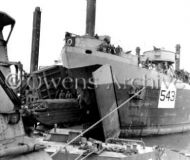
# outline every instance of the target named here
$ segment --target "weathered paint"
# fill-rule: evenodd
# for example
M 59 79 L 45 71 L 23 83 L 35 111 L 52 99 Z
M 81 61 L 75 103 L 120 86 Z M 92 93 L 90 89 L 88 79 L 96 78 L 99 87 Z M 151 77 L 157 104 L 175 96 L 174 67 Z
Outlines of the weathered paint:
M 115 92 L 114 88 L 113 79 L 110 66 L 108 65 L 104 65 L 106 66 L 103 66 L 94 72 L 93 75 L 97 88 L 95 88 L 96 97 L 97 101 L 97 105 L 100 113 L 100 117 L 104 117 L 105 116 L 113 110 L 117 108 L 118 107 L 117 105 Z M 112 137 L 118 137 L 120 132 L 120 126 L 119 121 L 118 112 L 116 111 L 103 121 L 103 127 L 105 139 Z M 106 84 L 110 84 L 106 87 L 105 86 Z M 106 94 L 101 94 L 104 93 Z
M 34 116 L 39 122 L 43 124 L 52 126 L 55 124 L 80 124 L 81 122 L 82 112 L 76 99 L 43 99 L 45 100 L 40 100 L 37 104 L 38 107 L 34 108 Z M 39 103 L 41 103 L 42 108 L 39 108 Z
M 98 65 L 109 63 L 112 67 L 112 71 L 114 79 L 116 91 L 116 98 L 119 105 L 126 100 L 131 96 L 130 90 L 136 87 L 142 86 L 146 86 L 146 89 L 141 96 L 141 98 L 132 100 L 119 110 L 119 117 L 120 121 L 121 131 L 125 136 L 132 135 L 148 135 L 157 134 L 155 135 L 173 133 L 186 131 L 190 129 L 190 121 L 189 117 L 190 111 L 190 103 L 189 98 L 190 94 L 189 85 L 179 82 L 176 87 L 175 108 L 174 106 L 167 108 L 158 105 L 161 90 L 160 90 L 162 82 L 170 82 L 171 78 L 165 75 L 154 70 L 147 70 L 147 69 L 138 67 L 127 62 L 129 60 L 119 56 L 96 52 L 91 54 L 91 55 L 83 53 L 81 48 L 69 47 L 65 49 L 63 55 L 64 60 L 67 61 L 67 67 L 71 69 L 68 70 L 75 72 L 75 76 L 77 76 L 77 70 L 80 68 L 86 68 L 84 66 L 89 67 L 91 63 L 94 64 L 100 64 Z M 92 75 L 86 73 L 87 77 Z M 80 72 L 80 78 L 82 75 Z
M 3 12 L 0 12 L 0 61 L 2 62 L 6 62 L 8 61 L 7 48 L 7 44 L 13 29 L 15 22 L 15 20 L 7 14 Z M 9 66 L 5 66 L 5 65 L 3 66 L 0 62 L 0 69 L 3 73 L 5 77 L 6 76 L 10 73 L 10 69 Z M 10 28 L 9 34 L 7 38 L 8 39 L 3 39 L 6 37 L 3 37 L 3 28 L 8 25 L 11 25 L 11 30 Z
M 136 103 L 136 108 L 132 100 L 125 109 L 120 109 L 122 110 L 119 115 L 120 115 L 121 123 L 121 130 L 122 136 L 132 136 L 130 135 L 141 136 L 154 135 L 167 134 L 187 131 L 190 130 L 190 101 L 188 97 L 190 96 L 190 90 L 181 89 L 177 89 L 177 93 L 176 97 L 175 106 L 174 108 L 158 108 L 159 97 L 160 89 L 152 90 L 151 88 L 147 88 L 145 92 L 144 100 L 142 100 L 140 105 Z M 121 114 L 123 110 L 125 110 L 125 114 Z

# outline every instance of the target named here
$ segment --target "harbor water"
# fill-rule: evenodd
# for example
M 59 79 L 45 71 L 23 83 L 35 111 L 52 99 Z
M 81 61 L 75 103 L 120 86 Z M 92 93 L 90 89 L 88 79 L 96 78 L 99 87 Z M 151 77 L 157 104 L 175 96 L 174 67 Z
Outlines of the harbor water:
M 143 138 L 143 142 L 144 141 L 146 145 L 151 146 L 155 146 L 157 145 L 162 146 L 166 148 L 168 148 L 179 151 L 182 153 L 185 153 L 190 154 L 190 132 L 184 132 L 186 133 L 181 133 L 169 135 L 149 137 Z

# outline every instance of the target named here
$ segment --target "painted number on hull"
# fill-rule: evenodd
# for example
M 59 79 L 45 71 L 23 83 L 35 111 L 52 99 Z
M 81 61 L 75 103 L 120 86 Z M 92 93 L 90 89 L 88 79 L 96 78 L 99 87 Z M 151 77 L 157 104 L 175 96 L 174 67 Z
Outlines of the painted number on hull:
M 165 90 L 161 90 L 160 99 L 160 101 L 174 101 L 175 97 L 175 91 L 172 91 L 168 90 L 170 91 Z
M 160 92 L 159 99 L 158 108 L 175 108 L 176 91 L 176 88 L 174 84 L 172 83 L 167 86 L 166 87 L 165 83 L 162 83 Z

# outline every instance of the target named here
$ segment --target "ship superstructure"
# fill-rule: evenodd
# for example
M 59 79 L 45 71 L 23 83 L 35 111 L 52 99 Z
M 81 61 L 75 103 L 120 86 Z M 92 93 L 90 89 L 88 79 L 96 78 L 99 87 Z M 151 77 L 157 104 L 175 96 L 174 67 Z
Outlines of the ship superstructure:
M 86 35 L 82 36 L 75 35 L 70 33 L 66 33 L 65 38 L 65 46 L 63 47 L 62 54 L 63 66 L 68 69 L 68 75 L 75 78 L 85 78 L 87 82 L 93 76 L 95 86 L 99 83 L 99 87 L 95 88 L 96 100 L 100 115 L 102 111 L 109 110 L 114 104 L 116 108 L 121 105 L 124 101 L 134 95 L 140 89 L 145 88 L 142 92 L 128 103 L 123 108 L 118 111 L 118 116 L 119 126 L 121 130 L 121 135 L 125 137 L 130 136 L 141 136 L 166 134 L 186 131 L 190 129 L 190 122 L 189 118 L 190 112 L 190 102 L 188 97 L 190 96 L 190 85 L 179 79 L 177 77 L 175 69 L 179 71 L 179 65 L 180 45 L 175 46 L 177 51 L 173 52 L 154 47 L 154 49 L 143 53 L 143 55 L 140 55 L 140 48 L 136 48 L 136 55 L 133 55 L 128 52 L 124 52 L 120 46 L 115 47 L 115 46 L 111 44 L 110 36 L 99 36 L 94 34 L 94 28 L 92 27 L 90 31 L 86 32 Z M 87 4 L 87 12 L 89 7 L 92 7 L 95 2 L 89 0 Z M 107 88 L 108 85 L 113 87 L 113 94 Z M 90 14 L 94 14 L 92 8 L 87 14 L 87 19 Z M 89 26 L 89 18 L 87 21 L 87 29 Z M 103 101 L 110 101 L 108 102 L 101 102 Z M 100 72 L 97 75 L 96 72 Z

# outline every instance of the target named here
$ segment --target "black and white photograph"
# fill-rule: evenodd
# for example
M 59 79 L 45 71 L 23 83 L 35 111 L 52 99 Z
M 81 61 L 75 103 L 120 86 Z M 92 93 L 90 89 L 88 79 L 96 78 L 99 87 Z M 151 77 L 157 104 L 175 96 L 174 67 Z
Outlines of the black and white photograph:
M 186 0 L 56 0 L 0 0 L 0 115 L 0 160 L 190 160 L 190 52 L 190 1 Z

